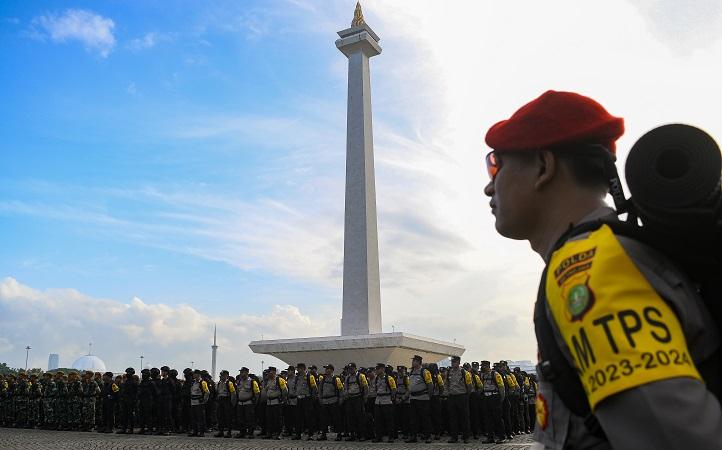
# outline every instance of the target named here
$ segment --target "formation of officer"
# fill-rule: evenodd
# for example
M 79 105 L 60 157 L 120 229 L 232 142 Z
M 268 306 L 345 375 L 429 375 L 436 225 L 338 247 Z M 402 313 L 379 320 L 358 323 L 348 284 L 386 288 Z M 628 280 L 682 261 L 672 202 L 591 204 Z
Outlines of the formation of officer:
M 269 366 L 259 377 L 243 366 L 235 378 L 225 369 L 215 381 L 206 371 L 185 369 L 181 380 L 177 379 L 177 371 L 166 366 L 142 370 L 139 378 L 132 367 L 116 377 L 111 373 L 44 373 L 40 380 L 23 372 L 0 378 L 0 421 L 3 426 L 64 430 L 167 435 L 171 433 L 186 433 L 193 438 L 215 430 L 215 437 L 246 439 L 258 437 L 269 439 L 291 439 L 393 442 L 400 438 L 409 443 L 438 440 L 448 434 L 449 442 L 468 441 L 486 434 L 488 442 L 498 442 L 532 430 L 534 416 L 532 399 L 536 388 L 535 377 L 520 371 L 512 371 L 502 362 L 491 367 L 487 361 L 461 365 L 459 357 L 454 357 L 449 368 L 424 363 L 420 356 L 414 356 L 410 367 L 392 367 L 379 362 L 375 367 L 359 368 L 352 361 L 339 371 L 330 363 L 321 370 L 301 363 L 281 371 Z

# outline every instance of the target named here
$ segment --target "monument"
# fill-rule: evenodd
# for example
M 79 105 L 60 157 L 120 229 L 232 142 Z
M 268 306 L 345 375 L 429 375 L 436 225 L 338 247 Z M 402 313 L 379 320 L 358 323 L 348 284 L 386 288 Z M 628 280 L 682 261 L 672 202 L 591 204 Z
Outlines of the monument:
M 218 347 L 216 339 L 216 336 L 217 328 L 215 324 L 214 326 L 213 345 L 211 346 L 212 352 L 212 364 L 211 362 L 212 372 L 211 370 L 212 379 L 215 380 L 216 378 L 216 367 L 217 351 Z
M 408 365 L 414 354 L 422 355 L 425 362 L 437 362 L 451 355 L 462 355 L 464 346 L 399 332 L 382 333 L 374 163 L 370 79 L 370 58 L 380 54 L 379 37 L 365 22 L 360 4 L 357 3 L 351 27 L 338 32 L 337 48 L 348 58 L 347 139 L 344 237 L 343 300 L 340 336 L 253 341 L 248 346 L 256 353 L 269 354 L 289 364 L 303 362 L 320 366 L 331 363 L 339 370 L 351 361 L 363 368 L 381 362 L 393 365 Z

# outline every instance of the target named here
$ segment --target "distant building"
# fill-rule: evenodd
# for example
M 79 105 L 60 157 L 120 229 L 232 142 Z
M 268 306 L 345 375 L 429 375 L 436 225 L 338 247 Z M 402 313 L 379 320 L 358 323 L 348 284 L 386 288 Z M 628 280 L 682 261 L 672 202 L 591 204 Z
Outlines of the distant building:
M 49 353 L 48 364 L 48 371 L 57 370 L 59 367 L 59 354 L 51 353 L 50 355 Z
M 512 371 L 515 367 L 519 367 L 521 371 L 526 371 L 524 372 L 536 374 L 536 364 L 529 360 L 521 360 L 517 361 L 507 360 L 507 364 Z

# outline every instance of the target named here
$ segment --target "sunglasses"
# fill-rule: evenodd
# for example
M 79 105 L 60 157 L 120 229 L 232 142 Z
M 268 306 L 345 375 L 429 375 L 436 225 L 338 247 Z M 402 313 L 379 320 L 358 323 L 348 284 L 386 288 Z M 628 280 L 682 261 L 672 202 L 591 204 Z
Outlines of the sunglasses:
M 501 168 L 501 162 L 498 155 L 497 155 L 496 151 L 491 151 L 485 157 L 487 172 L 492 182 L 494 181 L 498 173 Z

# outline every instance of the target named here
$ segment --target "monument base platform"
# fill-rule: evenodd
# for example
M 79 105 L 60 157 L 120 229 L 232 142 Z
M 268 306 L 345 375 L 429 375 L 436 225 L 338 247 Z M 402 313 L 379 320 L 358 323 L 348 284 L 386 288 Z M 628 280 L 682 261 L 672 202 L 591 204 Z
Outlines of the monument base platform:
M 438 362 L 450 356 L 456 355 L 461 356 L 465 350 L 464 346 L 405 333 L 397 332 L 365 335 L 316 337 L 274 340 L 253 341 L 248 345 L 254 353 L 271 355 L 281 360 L 288 365 L 295 365 L 300 362 L 318 366 L 320 371 L 322 366 L 331 363 L 338 372 L 349 362 L 355 362 L 358 367 L 370 367 L 380 362 L 396 367 L 398 365 L 410 366 L 412 357 L 417 354 L 421 356 L 425 363 Z

